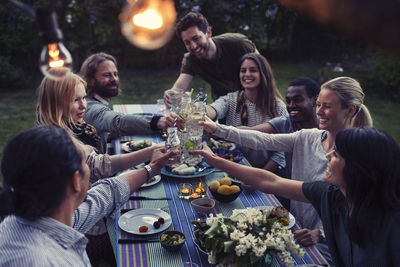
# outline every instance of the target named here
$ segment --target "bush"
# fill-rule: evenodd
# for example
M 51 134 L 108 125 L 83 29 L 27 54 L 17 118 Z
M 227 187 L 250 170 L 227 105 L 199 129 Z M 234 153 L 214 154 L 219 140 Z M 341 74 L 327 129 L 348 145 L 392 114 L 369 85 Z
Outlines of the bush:
M 400 62 L 397 60 L 384 54 L 379 54 L 375 64 L 374 70 L 372 74 L 367 79 L 368 86 L 376 89 L 382 95 L 400 100 Z
M 20 78 L 24 77 L 24 73 L 22 69 L 18 67 L 13 66 L 10 62 L 10 58 L 6 57 L 0 56 L 0 84 L 2 84 L 2 86 L 10 87 L 14 87 L 23 85 L 23 82 L 25 80 Z

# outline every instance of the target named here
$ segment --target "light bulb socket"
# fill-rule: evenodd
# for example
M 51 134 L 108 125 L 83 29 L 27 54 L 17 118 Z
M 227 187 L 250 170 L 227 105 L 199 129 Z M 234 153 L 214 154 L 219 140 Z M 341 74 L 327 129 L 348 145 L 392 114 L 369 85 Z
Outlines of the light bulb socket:
M 63 39 L 62 31 L 59 29 L 55 12 L 46 8 L 39 8 L 41 9 L 37 9 L 36 13 L 37 21 L 39 25 L 40 33 L 39 31 L 39 36 L 41 37 L 44 44 L 54 43 L 62 41 Z

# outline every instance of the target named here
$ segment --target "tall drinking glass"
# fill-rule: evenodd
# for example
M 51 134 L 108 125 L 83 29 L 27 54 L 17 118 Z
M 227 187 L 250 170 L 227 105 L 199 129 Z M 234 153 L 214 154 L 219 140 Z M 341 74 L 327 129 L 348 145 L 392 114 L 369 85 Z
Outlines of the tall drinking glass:
M 171 104 L 170 111 L 174 113 L 179 114 L 180 109 L 181 105 L 181 101 L 183 94 L 181 93 L 171 93 L 170 96 Z
M 165 142 L 167 152 L 174 149 L 181 151 L 181 144 L 180 140 L 178 136 L 178 128 L 176 127 L 171 127 L 167 128 L 167 133 L 168 135 L 166 143 Z M 165 164 L 169 167 L 173 167 L 176 165 L 180 164 L 180 156 L 176 156 L 176 157 L 169 158 L 167 164 Z

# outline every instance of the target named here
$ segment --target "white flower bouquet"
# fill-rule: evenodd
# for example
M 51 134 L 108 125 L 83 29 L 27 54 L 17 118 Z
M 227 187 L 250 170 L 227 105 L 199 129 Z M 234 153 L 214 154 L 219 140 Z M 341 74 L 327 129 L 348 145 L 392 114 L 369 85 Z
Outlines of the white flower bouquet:
M 291 252 L 300 257 L 304 257 L 304 251 L 299 245 L 295 243 L 292 232 L 285 227 L 286 223 L 284 218 L 279 218 L 272 210 L 262 210 L 253 208 L 249 208 L 244 210 L 234 210 L 232 215 L 228 218 L 218 213 L 215 218 L 212 214 L 206 221 L 194 221 L 195 233 L 197 239 L 200 246 L 208 255 L 208 262 L 220 266 L 269 266 L 272 262 L 272 257 L 276 255 L 279 261 L 287 266 L 291 266 L 295 263 L 290 253 Z

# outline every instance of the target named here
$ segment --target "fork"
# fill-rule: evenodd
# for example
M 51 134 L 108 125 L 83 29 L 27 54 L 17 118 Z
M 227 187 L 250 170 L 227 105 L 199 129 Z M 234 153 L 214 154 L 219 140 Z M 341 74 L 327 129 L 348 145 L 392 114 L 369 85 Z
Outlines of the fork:
M 197 172 L 200 172 L 205 171 L 203 170 L 210 168 L 214 168 L 211 166 L 206 166 L 204 167 L 198 168 Z

